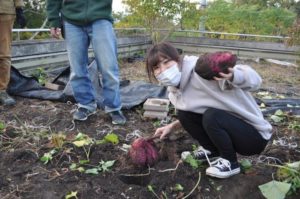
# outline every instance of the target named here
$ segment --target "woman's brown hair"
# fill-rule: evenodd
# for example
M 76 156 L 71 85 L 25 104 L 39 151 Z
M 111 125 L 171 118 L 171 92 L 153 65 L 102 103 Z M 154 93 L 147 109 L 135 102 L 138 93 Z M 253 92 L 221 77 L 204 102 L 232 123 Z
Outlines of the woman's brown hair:
M 164 59 L 172 60 L 177 62 L 179 64 L 180 56 L 177 50 L 174 46 L 167 42 L 162 42 L 152 46 L 148 51 L 147 53 L 146 64 L 146 70 L 150 81 L 154 79 L 156 79 L 154 73 L 155 67 L 159 65 L 160 62 Z

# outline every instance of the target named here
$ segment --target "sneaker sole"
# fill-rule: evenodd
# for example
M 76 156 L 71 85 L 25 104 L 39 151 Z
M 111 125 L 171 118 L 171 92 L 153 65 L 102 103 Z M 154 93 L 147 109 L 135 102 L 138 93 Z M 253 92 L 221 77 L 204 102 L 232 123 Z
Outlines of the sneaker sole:
M 240 168 L 238 168 L 233 170 L 232 170 L 230 174 L 228 175 L 220 175 L 213 173 L 207 172 L 206 170 L 206 175 L 213 177 L 224 179 L 240 173 Z
M 91 113 L 86 116 L 85 118 L 80 118 L 82 119 L 78 118 L 74 118 L 73 116 L 73 120 L 82 121 L 83 121 L 87 120 L 89 116 L 93 115 L 97 112 L 95 111 Z

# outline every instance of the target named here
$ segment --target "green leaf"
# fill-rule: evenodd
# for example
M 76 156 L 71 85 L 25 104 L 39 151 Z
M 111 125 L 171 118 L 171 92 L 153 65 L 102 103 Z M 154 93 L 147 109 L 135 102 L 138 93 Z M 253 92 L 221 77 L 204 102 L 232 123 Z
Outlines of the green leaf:
M 83 146 L 91 144 L 93 142 L 89 139 L 83 139 L 85 140 L 75 141 L 74 140 L 73 144 L 78 147 L 83 147 Z
M 76 135 L 75 140 L 82 140 L 83 139 L 85 135 L 84 134 L 80 132 L 81 133 L 79 133 Z
M 153 192 L 154 192 L 154 190 L 152 186 L 150 185 L 147 186 L 148 191 Z
M 53 159 L 53 155 L 58 151 L 56 149 L 52 149 L 50 152 L 44 153 L 44 155 L 39 159 L 43 162 L 45 163 L 43 164 L 46 164 L 51 160 Z
M 175 191 L 183 191 L 184 189 L 182 185 L 177 183 L 174 188 Z
M 273 115 L 269 118 L 272 118 L 270 119 L 276 123 L 278 123 L 284 120 L 284 118 L 282 117 L 280 117 L 276 115 Z
M 117 135 L 113 133 L 109 133 L 111 134 L 107 134 L 103 139 L 96 142 L 96 144 L 111 143 L 115 145 L 119 143 L 119 140 L 118 135 Z
M 52 158 L 52 157 L 49 153 L 45 153 L 40 159 L 44 164 L 47 164 Z
M 78 167 L 77 170 L 82 173 L 86 170 L 82 167 Z
M 198 160 L 194 159 L 192 155 L 188 155 L 184 160 L 184 162 L 188 163 L 193 169 L 197 169 L 199 167 L 200 163 Z
M 5 124 L 4 123 L 0 121 L 0 132 L 2 132 L 5 128 Z
M 71 193 L 66 195 L 65 198 L 65 199 L 69 199 L 76 198 L 77 199 L 77 191 L 73 192 L 73 190 Z
M 93 169 L 88 169 L 84 172 L 87 174 L 91 174 L 95 175 L 99 174 L 99 173 L 97 168 L 91 168 Z
M 82 164 L 86 164 L 90 162 L 89 160 L 80 160 L 79 163 Z
M 275 181 L 274 180 L 259 186 L 259 188 L 262 194 L 268 199 L 284 199 L 285 197 L 285 196 L 290 189 L 291 188 L 291 184 L 277 181 Z
M 274 115 L 279 116 L 284 116 L 284 115 L 283 111 L 279 109 L 279 110 L 276 111 Z
M 252 166 L 251 162 L 247 159 L 242 159 L 240 162 L 241 166 L 243 170 L 247 170 L 251 168 Z
M 68 167 L 72 170 L 76 170 L 77 166 L 77 164 L 75 163 L 73 163 Z
M 100 164 L 100 168 L 103 172 L 110 171 L 110 167 L 112 167 L 114 165 L 115 161 L 116 160 L 106 161 L 101 160 L 99 163 Z
M 300 170 L 300 161 L 295 161 L 297 162 L 287 163 L 287 166 L 293 169 Z

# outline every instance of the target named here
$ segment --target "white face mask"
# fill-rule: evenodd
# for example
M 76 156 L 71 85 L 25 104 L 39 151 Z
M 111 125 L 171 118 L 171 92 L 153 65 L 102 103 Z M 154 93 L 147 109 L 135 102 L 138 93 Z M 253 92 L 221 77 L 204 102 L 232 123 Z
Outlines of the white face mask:
M 169 68 L 164 71 L 155 77 L 157 78 L 157 79 L 162 85 L 167 86 L 178 86 L 180 82 L 181 76 L 181 72 L 179 71 L 178 64 L 176 63 Z

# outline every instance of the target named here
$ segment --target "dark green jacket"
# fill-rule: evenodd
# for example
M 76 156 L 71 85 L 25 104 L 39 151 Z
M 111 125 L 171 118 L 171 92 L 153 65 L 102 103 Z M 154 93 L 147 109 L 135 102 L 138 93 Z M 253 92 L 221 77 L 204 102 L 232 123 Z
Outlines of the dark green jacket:
M 78 25 L 86 25 L 96 20 L 101 19 L 106 19 L 113 22 L 112 13 L 112 0 L 47 0 L 46 8 L 48 19 L 51 27 L 60 27 L 60 12 L 63 19 L 73 24 Z

